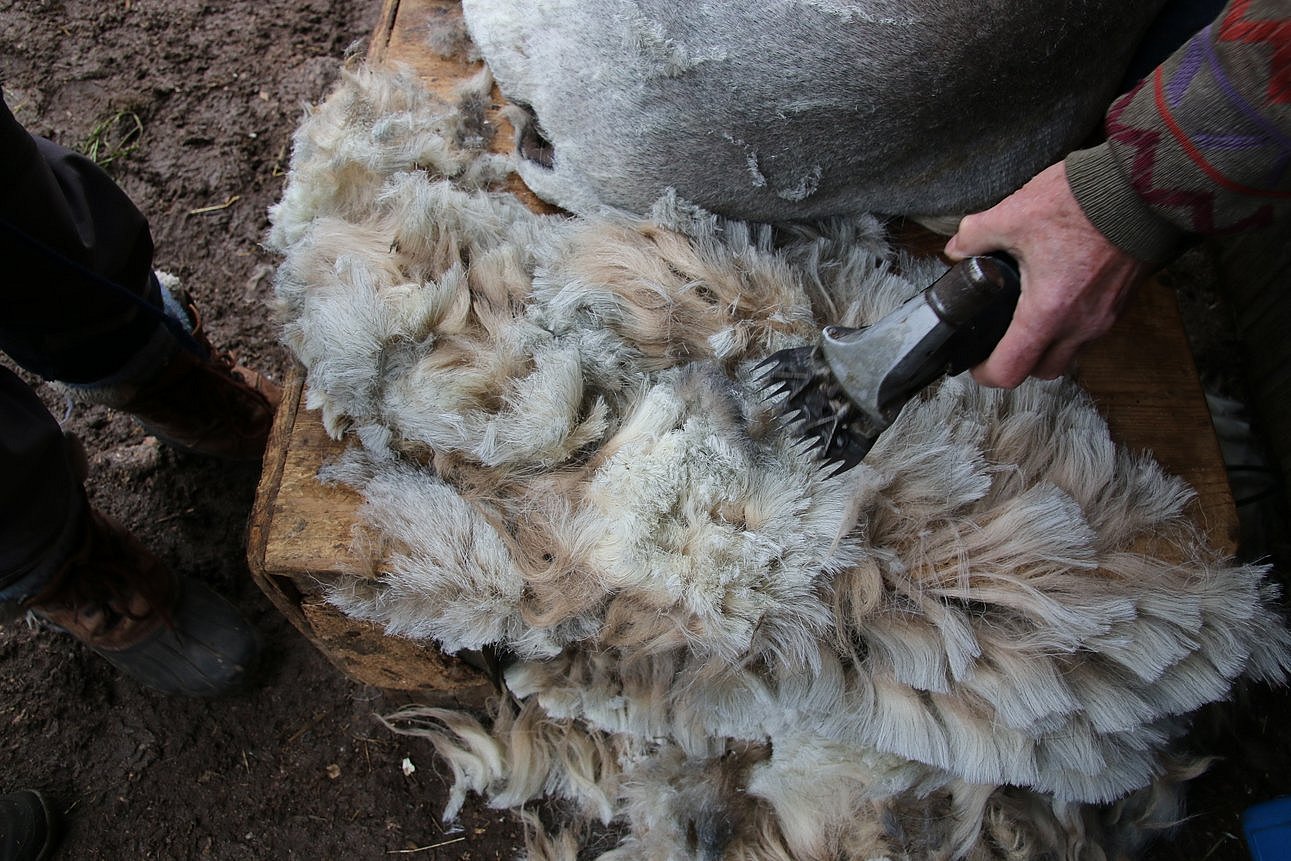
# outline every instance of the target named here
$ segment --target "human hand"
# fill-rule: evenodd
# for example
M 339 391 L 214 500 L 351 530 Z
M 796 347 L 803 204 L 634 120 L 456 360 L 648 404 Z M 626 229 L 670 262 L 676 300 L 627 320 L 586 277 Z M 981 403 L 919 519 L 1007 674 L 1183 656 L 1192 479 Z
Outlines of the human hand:
M 945 245 L 945 254 L 953 260 L 996 251 L 1008 251 L 1019 261 L 1022 292 L 1011 325 L 988 359 L 971 370 L 975 380 L 985 386 L 1014 388 L 1029 375 L 1051 380 L 1069 369 L 1080 346 L 1108 331 L 1136 286 L 1150 274 L 1152 267 L 1114 246 L 1088 220 L 1070 191 L 1063 162 L 1058 163 L 1041 172 L 1023 187 L 989 210 L 963 218 L 957 234 Z

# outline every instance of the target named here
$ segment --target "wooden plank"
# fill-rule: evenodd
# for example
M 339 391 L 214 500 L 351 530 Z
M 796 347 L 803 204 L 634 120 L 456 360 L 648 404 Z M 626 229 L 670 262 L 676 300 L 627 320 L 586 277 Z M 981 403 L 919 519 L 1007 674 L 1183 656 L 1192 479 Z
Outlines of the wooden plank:
M 345 488 L 323 486 L 316 477 L 319 467 L 343 452 L 345 444 L 328 438 L 317 413 L 304 408 L 304 372 L 298 365 L 291 370 L 266 457 L 251 521 L 248 558 L 254 575 L 277 605 L 341 669 L 358 680 L 381 687 L 445 693 L 461 697 L 482 696 L 490 686 L 483 675 L 426 647 L 386 636 L 372 626 L 350 620 L 321 603 L 319 583 L 341 574 L 372 576 L 373 560 L 357 558 L 351 550 L 351 534 L 361 499 Z M 1236 517 L 1218 447 L 1173 295 L 1154 281 L 1143 290 L 1110 334 L 1084 351 L 1077 376 L 1107 418 L 1114 439 L 1135 449 L 1150 451 L 1167 470 L 1190 481 L 1199 497 L 1192 514 L 1218 549 L 1230 552 L 1235 548 Z M 480 70 L 481 64 L 437 55 L 426 44 L 430 28 L 447 26 L 461 11 L 456 0 L 387 0 L 371 44 L 369 59 L 412 66 L 435 94 L 450 101 L 458 84 Z M 498 127 L 493 149 L 509 151 L 514 133 L 500 112 L 504 102 L 495 91 L 488 118 Z M 515 179 L 514 193 L 540 211 L 552 211 Z
M 1216 549 L 1231 554 L 1236 550 L 1238 533 L 1237 518 L 1225 468 L 1174 294 L 1154 278 L 1140 290 L 1110 333 L 1086 347 L 1079 359 L 1075 378 L 1092 396 L 1107 421 L 1113 439 L 1137 451 L 1148 451 L 1166 470 L 1187 480 L 1198 494 L 1190 513 Z
M 304 408 L 302 367 L 291 368 L 275 423 L 254 508 L 255 513 L 249 546 L 254 550 L 253 564 L 265 571 L 308 571 L 317 576 L 368 572 L 372 563 L 351 553 L 353 517 L 361 501 L 357 493 L 345 487 L 324 485 L 317 479 L 317 469 L 343 451 L 344 445 L 328 437 L 318 413 Z
M 433 645 L 389 636 L 376 624 L 353 620 L 319 598 L 301 601 L 300 607 L 317 647 L 346 675 L 362 683 L 386 690 L 413 691 L 420 693 L 423 705 L 428 694 L 434 693 L 436 704 L 478 708 L 496 689 L 492 681 L 478 670 L 459 659 L 439 652 Z
M 370 41 L 366 57 L 367 61 L 374 64 L 385 62 L 388 54 L 389 42 L 401 4 L 401 0 L 384 0 L 379 16 Z
M 356 558 L 349 548 L 361 498 L 352 490 L 322 485 L 317 479 L 318 468 L 344 451 L 346 443 L 329 438 L 317 413 L 303 408 L 303 369 L 298 364 L 291 367 L 269 441 L 251 518 L 248 539 L 248 564 L 255 580 L 275 605 L 339 670 L 358 682 L 388 690 L 415 691 L 424 702 L 461 707 L 478 707 L 496 690 L 493 681 L 462 660 L 439 651 L 433 644 L 388 636 L 374 623 L 348 618 L 323 600 L 323 586 L 338 574 L 372 574 L 373 560 Z

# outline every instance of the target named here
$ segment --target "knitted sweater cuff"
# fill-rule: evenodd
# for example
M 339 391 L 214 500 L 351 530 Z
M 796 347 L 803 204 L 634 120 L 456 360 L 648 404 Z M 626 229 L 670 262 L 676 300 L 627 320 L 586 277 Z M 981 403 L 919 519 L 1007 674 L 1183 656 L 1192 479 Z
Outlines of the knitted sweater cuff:
M 1153 265 L 1161 265 L 1179 255 L 1189 244 L 1189 235 L 1170 222 L 1156 215 L 1138 195 L 1122 172 L 1108 145 L 1104 144 L 1069 154 L 1065 160 L 1066 175 L 1071 191 L 1089 221 L 1112 243 L 1135 258 Z

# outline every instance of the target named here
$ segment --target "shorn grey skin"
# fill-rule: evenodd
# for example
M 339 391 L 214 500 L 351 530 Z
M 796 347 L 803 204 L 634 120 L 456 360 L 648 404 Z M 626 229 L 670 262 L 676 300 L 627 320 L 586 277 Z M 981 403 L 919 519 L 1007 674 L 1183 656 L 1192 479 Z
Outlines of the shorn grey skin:
M 1161 6 L 1161 0 L 855 0 L 694 0 L 463 0 L 467 26 L 506 96 L 525 110 L 533 127 L 522 129 L 522 178 L 542 197 L 583 215 L 607 206 L 645 214 L 666 189 L 720 214 L 756 221 L 784 221 L 866 211 L 920 217 L 960 215 L 990 206 L 1097 131 L 1103 112 L 1118 90 L 1133 47 Z

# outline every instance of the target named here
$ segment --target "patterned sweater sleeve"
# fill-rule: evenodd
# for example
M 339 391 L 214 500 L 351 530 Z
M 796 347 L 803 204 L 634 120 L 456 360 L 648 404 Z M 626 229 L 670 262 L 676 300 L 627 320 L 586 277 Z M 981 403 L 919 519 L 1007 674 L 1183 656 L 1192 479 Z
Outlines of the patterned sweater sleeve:
M 1090 221 L 1114 244 L 1145 262 L 1163 263 L 1179 252 L 1192 236 L 1235 233 L 1269 223 L 1277 209 L 1291 208 L 1291 0 L 1231 0 L 1216 21 L 1188 41 L 1133 90 L 1117 100 L 1106 114 L 1106 142 L 1069 155 L 1065 161 L 1070 188 Z

